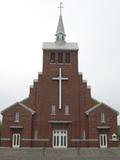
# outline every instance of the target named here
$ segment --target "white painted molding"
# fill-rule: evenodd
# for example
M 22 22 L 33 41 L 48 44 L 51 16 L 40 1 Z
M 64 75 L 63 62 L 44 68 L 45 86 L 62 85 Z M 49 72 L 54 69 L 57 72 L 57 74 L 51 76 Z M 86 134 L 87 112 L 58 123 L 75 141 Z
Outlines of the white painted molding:
M 11 128 L 16 129 L 14 128 L 18 129 L 22 129 L 24 127 L 22 126 L 12 126 L 8 127 Z
M 22 138 L 22 141 L 49 141 L 49 139 L 42 139 L 44 138 L 38 139 L 34 139 L 26 138 Z
M 8 138 L 1 138 L 2 141 L 10 141 L 12 139 Z
M 51 120 L 52 121 L 48 121 L 48 123 L 57 123 L 55 124 L 66 123 L 64 124 L 68 123 L 72 123 L 72 121 L 66 121 L 62 120 L 64 121 Z
M 97 139 L 71 139 L 71 141 L 75 142 L 88 141 L 100 141 Z

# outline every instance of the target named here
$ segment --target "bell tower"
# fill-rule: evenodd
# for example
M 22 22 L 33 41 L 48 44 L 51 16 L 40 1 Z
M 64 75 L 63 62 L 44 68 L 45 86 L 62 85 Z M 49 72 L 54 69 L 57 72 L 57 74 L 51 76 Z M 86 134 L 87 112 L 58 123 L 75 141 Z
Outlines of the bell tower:
M 78 45 L 77 43 L 69 42 L 69 43 L 65 41 L 65 38 L 66 36 L 63 21 L 62 14 L 62 10 L 63 6 L 62 5 L 62 1 L 60 4 L 60 14 L 59 19 L 55 36 L 55 42 L 44 42 L 43 45 L 42 50 L 43 48 L 43 74 L 52 74 L 53 71 L 58 70 L 60 69 L 58 68 L 62 68 L 62 70 L 69 70 L 74 73 L 78 73 Z

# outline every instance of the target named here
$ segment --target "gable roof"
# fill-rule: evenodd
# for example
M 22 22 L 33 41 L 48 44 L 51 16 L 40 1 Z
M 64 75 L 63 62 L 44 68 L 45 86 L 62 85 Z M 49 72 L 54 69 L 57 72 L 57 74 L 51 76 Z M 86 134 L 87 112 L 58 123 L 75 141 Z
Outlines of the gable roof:
M 24 104 L 20 102 L 17 102 L 12 105 L 8 107 L 2 111 L 1 112 L 2 115 L 4 112 L 18 104 L 19 105 L 30 112 L 31 112 L 32 115 L 36 112 Z
M 114 112 L 118 115 L 119 115 L 119 112 L 107 105 L 103 103 L 99 103 L 97 104 L 91 108 L 86 111 L 85 113 L 88 115 L 89 115 L 89 113 L 93 111 L 103 105 L 108 108 Z

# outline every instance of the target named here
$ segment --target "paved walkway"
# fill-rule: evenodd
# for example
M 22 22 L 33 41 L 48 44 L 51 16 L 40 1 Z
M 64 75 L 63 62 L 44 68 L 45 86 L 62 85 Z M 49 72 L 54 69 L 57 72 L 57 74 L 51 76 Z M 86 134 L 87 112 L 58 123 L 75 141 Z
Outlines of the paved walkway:
M 112 149 L 98 149 L 88 148 L 72 149 L 74 148 L 66 149 L 54 149 L 44 148 L 40 149 L 36 148 L 31 148 L 27 149 L 23 148 L 16 149 L 8 148 L 0 148 L 0 160 L 120 160 L 120 148 Z

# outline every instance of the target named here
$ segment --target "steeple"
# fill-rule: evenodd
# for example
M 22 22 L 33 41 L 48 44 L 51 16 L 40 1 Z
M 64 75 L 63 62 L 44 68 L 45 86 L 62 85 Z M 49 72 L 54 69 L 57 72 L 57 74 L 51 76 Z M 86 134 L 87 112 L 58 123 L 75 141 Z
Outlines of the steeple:
M 55 35 L 56 37 L 56 42 L 65 42 L 65 35 L 66 37 L 63 23 L 62 16 L 62 11 L 63 5 L 62 7 L 62 2 L 60 2 L 60 8 L 59 6 L 60 10 L 60 13 L 59 20 L 56 33 Z

